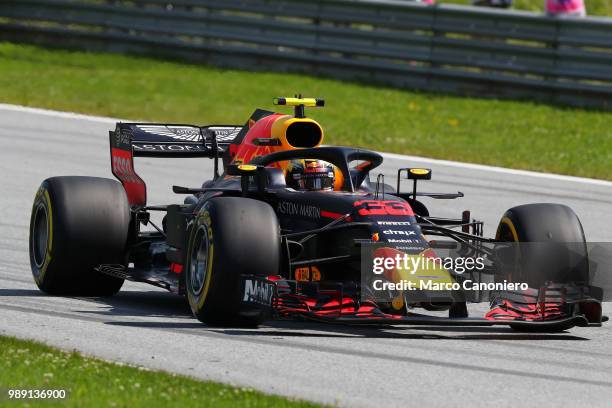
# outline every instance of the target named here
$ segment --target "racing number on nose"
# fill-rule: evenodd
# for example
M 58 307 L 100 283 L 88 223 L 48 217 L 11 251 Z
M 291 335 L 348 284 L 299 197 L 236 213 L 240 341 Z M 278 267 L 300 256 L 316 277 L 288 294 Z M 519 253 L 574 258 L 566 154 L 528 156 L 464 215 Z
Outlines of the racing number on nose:
M 361 216 L 378 215 L 405 216 L 410 216 L 414 215 L 412 209 L 408 203 L 397 201 L 387 200 L 389 201 L 369 200 L 361 200 L 354 203 L 354 207 L 361 207 L 358 212 Z

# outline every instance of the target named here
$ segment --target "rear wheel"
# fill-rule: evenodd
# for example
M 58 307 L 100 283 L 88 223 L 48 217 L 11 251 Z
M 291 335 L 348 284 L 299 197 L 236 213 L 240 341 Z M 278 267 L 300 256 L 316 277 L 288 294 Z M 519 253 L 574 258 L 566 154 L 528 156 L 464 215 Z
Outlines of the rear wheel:
M 31 213 L 29 244 L 30 262 L 34 279 L 38 287 L 46 293 L 57 295 L 106 296 L 115 294 L 122 286 L 124 280 L 101 274 L 93 269 L 100 264 L 123 264 L 128 233 L 130 215 L 126 195 L 122 185 L 113 180 L 91 177 L 70 177 L 51 177 L 42 183 L 36 195 Z
M 262 322 L 266 315 L 260 307 L 243 304 L 244 289 L 242 275 L 268 276 L 278 274 L 280 259 L 280 229 L 276 215 L 271 207 L 266 203 L 252 199 L 236 197 L 218 197 L 206 202 L 196 218 L 190 230 L 185 272 L 187 294 L 190 306 L 196 318 L 205 323 L 215 325 L 255 326 Z

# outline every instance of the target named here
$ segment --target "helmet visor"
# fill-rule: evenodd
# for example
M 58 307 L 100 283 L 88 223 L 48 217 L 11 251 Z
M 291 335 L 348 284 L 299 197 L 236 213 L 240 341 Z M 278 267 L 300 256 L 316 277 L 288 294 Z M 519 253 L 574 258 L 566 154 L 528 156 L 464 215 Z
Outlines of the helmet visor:
M 334 181 L 334 172 L 321 172 L 319 173 L 309 173 L 299 175 L 299 179 L 297 180 L 297 184 L 301 190 L 317 191 L 322 190 L 332 190 Z

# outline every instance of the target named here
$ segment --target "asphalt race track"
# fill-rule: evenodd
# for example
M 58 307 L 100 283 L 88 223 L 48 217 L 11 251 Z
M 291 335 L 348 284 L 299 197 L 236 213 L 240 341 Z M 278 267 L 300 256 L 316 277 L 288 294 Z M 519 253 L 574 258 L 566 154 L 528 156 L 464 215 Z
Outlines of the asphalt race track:
M 42 179 L 55 175 L 86 175 L 111 177 L 107 131 L 113 127 L 112 120 L 53 114 L 0 106 L 1 173 L 0 220 L 0 334 L 40 340 L 65 349 L 76 349 L 95 356 L 203 378 L 252 387 L 268 392 L 347 406 L 441 406 L 547 407 L 558 406 L 609 406 L 612 395 L 612 323 L 600 328 L 577 328 L 555 335 L 517 333 L 505 328 L 442 328 L 428 327 L 381 329 L 361 329 L 274 321 L 258 330 L 208 328 L 194 320 L 182 299 L 146 285 L 127 283 L 118 296 L 109 299 L 48 297 L 41 294 L 32 281 L 28 257 L 28 227 L 32 199 Z M 612 183 L 543 175 L 391 156 L 382 169 L 393 184 L 396 167 L 412 165 L 432 167 L 434 176 L 427 191 L 463 191 L 466 199 L 433 202 L 431 208 L 440 216 L 457 216 L 462 209 L 471 208 L 474 216 L 486 222 L 485 233 L 492 234 L 504 210 L 516 204 L 535 202 L 557 202 L 571 205 L 583 221 L 588 241 L 612 241 Z M 165 203 L 183 199 L 172 194 L 171 185 L 198 186 L 211 174 L 211 163 L 205 159 L 167 160 L 139 158 L 135 166 L 149 187 L 149 203 Z M 477 316 L 487 305 L 476 305 L 471 309 Z M 611 304 L 605 304 L 605 312 L 612 313 Z

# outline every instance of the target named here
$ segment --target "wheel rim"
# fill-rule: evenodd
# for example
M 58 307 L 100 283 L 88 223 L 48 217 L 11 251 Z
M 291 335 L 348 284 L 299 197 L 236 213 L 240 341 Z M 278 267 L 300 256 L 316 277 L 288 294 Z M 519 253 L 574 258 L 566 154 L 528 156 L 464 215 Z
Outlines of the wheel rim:
M 31 241 L 33 252 L 34 263 L 39 269 L 43 266 L 47 255 L 47 251 L 49 235 L 49 227 L 47 210 L 43 203 L 40 203 L 37 207 L 35 212 L 33 232 L 31 237 Z
M 208 229 L 204 226 L 200 226 L 196 233 L 196 235 L 190 261 L 190 282 L 192 290 L 195 295 L 199 295 L 202 291 L 204 287 L 208 270 L 209 244 Z

